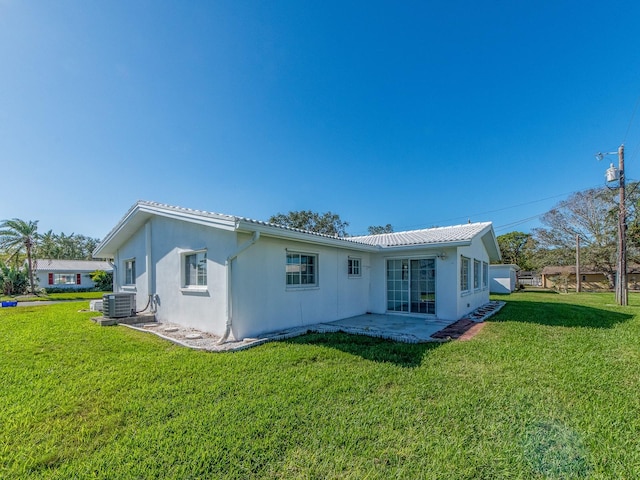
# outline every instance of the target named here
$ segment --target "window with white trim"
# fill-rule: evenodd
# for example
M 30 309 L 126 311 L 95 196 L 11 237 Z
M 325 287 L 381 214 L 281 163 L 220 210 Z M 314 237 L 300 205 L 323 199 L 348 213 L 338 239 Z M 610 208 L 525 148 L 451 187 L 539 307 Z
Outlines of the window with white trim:
M 361 275 L 361 258 L 349 257 L 348 260 L 348 276 L 351 277 L 360 277 Z
M 129 259 L 124 261 L 124 273 L 125 277 L 124 282 L 125 285 L 135 285 L 136 276 L 135 269 L 135 259 Z
M 473 281 L 474 285 L 474 289 L 478 289 L 480 288 L 481 276 L 481 262 L 478 260 L 474 259 L 473 266 L 474 264 Z
M 75 285 L 77 282 L 77 275 L 73 273 L 53 273 L 53 284 L 58 285 Z
M 469 269 L 470 267 L 470 259 L 461 255 L 460 270 L 460 288 L 462 292 L 469 291 L 470 289 Z
M 207 251 L 198 251 L 183 254 L 183 287 L 188 288 L 207 287 Z
M 488 272 L 489 268 L 487 262 L 482 262 L 482 267 L 483 271 L 482 276 L 482 284 L 483 288 L 487 288 L 488 284 L 488 276 L 489 278 Z
M 286 257 L 286 286 L 317 286 L 318 282 L 317 271 L 318 255 L 314 254 L 303 253 L 287 252 Z

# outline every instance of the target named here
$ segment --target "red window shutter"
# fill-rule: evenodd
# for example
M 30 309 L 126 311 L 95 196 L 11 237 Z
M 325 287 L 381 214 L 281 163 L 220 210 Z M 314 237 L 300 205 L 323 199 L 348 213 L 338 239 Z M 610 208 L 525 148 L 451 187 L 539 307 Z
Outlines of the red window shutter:
M 77 285 L 81 285 L 81 274 L 79 273 L 77 274 L 76 275 L 76 283 Z
M 54 277 L 53 273 L 49 273 L 48 276 L 48 283 L 49 285 L 53 285 L 54 281 Z

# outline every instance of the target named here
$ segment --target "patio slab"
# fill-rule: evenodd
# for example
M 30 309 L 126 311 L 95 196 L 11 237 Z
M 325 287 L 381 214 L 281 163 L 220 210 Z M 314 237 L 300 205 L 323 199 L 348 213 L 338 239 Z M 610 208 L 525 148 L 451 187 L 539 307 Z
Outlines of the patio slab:
M 449 325 L 452 321 L 400 315 L 376 314 L 366 314 L 345 319 L 314 325 L 311 329 L 323 332 L 336 331 L 342 331 L 346 333 L 358 334 L 390 339 L 410 343 L 417 343 L 438 341 L 431 336 Z
M 445 329 L 456 322 L 452 321 L 413 316 L 382 314 L 366 314 L 336 321 L 297 327 L 261 335 L 255 338 L 247 338 L 239 340 L 231 339 L 222 344 L 217 343 L 220 337 L 171 323 L 146 323 L 123 325 L 137 330 L 153 333 L 165 339 L 189 348 L 218 352 L 242 350 L 268 342 L 290 339 L 310 332 L 325 333 L 333 333 L 338 332 L 382 338 L 407 343 L 445 342 L 455 338 Z M 505 302 L 490 302 L 465 317 L 474 325 L 484 320 L 495 313 L 503 306 Z M 189 338 L 193 333 L 200 333 L 199 338 Z M 446 333 L 446 335 L 435 335 L 439 332 Z

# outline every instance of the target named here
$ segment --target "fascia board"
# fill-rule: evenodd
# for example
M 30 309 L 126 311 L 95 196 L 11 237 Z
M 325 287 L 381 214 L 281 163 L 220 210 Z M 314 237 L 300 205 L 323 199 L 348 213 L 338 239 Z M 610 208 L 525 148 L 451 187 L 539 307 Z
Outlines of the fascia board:
M 154 215 L 201 225 L 231 231 L 236 230 L 236 223 L 235 219 L 226 218 L 212 214 L 201 214 L 197 212 L 180 211 L 145 205 L 141 205 L 139 211 L 142 212 L 147 212 Z
M 490 256 L 491 261 L 500 261 L 502 258 L 501 253 L 498 242 L 493 229 L 491 225 L 487 226 L 487 230 L 480 233 L 482 241 L 486 249 Z
M 138 212 L 139 205 L 135 205 L 125 215 L 107 235 L 100 243 L 93 252 L 92 255 L 95 258 L 114 258 L 117 248 L 108 248 L 109 246 L 113 247 L 114 241 L 127 226 L 131 224 L 132 219 Z
M 131 208 L 124 217 L 112 230 L 98 246 L 93 253 L 94 258 L 113 258 L 117 249 L 124 242 L 127 237 L 143 225 L 147 221 L 154 216 L 163 217 L 229 231 L 234 231 L 236 228 L 236 222 L 234 218 L 228 218 L 212 214 L 202 214 L 197 212 L 181 211 L 143 203 L 138 203 Z M 119 238 L 124 235 L 125 238 Z

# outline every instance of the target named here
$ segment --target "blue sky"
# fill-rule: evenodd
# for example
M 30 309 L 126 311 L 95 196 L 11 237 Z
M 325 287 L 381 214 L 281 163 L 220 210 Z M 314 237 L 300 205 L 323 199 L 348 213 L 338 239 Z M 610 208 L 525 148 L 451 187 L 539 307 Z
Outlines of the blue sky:
M 524 1 L 477 2 L 435 1 L 404 2 L 284 1 L 58 1 L 0 0 L 0 204 L 0 218 L 39 220 L 40 229 L 103 237 L 137 199 L 260 219 L 291 210 L 333 211 L 350 223 L 350 234 L 365 234 L 368 226 L 391 223 L 397 230 L 492 220 L 498 235 L 514 230 L 528 231 L 540 224 L 536 218 L 572 192 L 604 184 L 605 162 L 597 163 L 593 154 L 626 145 L 627 178 L 640 179 L 640 112 L 635 111 L 640 94 L 640 2 Z

